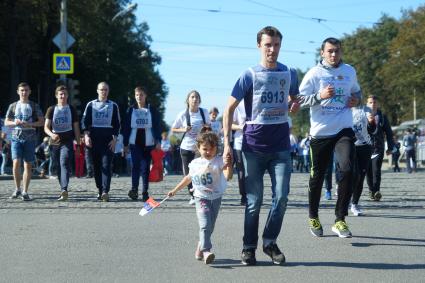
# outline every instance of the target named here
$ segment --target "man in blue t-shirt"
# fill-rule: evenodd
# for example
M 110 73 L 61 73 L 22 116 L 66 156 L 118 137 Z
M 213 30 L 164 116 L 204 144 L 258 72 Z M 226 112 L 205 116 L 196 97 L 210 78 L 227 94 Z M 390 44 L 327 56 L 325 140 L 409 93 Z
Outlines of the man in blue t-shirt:
M 291 171 L 291 165 L 288 117 L 288 108 L 295 112 L 300 107 L 294 99 L 298 92 L 298 81 L 296 71 L 277 61 L 281 45 L 282 35 L 276 28 L 268 26 L 259 31 L 257 35 L 257 46 L 261 55 L 260 64 L 246 70 L 237 81 L 234 87 L 223 116 L 224 140 L 224 149 L 223 158 L 233 155 L 230 143 L 232 118 L 236 107 L 243 99 L 246 115 L 246 123 L 243 129 L 242 154 L 245 168 L 245 185 L 247 200 L 245 215 L 242 257 L 242 265 L 256 265 L 255 251 L 257 247 L 258 239 L 259 212 L 263 201 L 263 177 L 266 170 L 270 173 L 273 195 L 271 207 L 262 236 L 263 240 L 263 250 L 272 260 L 274 264 L 281 264 L 285 263 L 285 257 L 276 244 L 276 240 L 280 232 L 287 204 Z

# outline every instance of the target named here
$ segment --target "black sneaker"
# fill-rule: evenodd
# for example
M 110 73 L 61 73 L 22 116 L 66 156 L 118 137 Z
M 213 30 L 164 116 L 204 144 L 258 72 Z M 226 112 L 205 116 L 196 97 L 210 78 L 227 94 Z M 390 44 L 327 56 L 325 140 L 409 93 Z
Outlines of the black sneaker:
M 246 196 L 242 196 L 240 201 L 240 205 L 245 206 L 247 202 L 247 200 Z
M 374 196 L 374 201 L 380 201 L 382 197 L 382 194 L 378 191 L 374 193 L 373 198 Z
M 130 191 L 129 189 L 128 196 L 131 198 L 129 199 L 136 200 L 138 199 L 138 191 L 136 190 L 131 189 Z
M 277 245 L 277 244 L 274 243 L 267 246 L 268 247 L 263 247 L 263 252 L 269 256 L 271 257 L 273 264 L 280 265 L 280 264 L 284 264 L 286 259 L 285 258 L 284 254 L 281 252 Z
M 244 249 L 243 248 L 241 257 L 242 261 L 242 264 L 245 265 L 256 265 L 255 249 Z
M 30 201 L 31 199 L 28 193 L 24 192 L 23 192 L 21 196 L 21 199 L 24 201 Z
M 145 202 L 149 199 L 149 195 L 148 192 L 143 192 L 142 195 L 142 201 Z

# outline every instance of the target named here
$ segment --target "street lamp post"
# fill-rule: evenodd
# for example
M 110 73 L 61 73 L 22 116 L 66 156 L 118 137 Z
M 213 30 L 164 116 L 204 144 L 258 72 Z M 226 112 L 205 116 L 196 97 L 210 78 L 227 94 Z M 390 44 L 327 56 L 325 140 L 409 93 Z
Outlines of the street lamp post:
M 417 118 L 416 105 L 416 85 L 413 90 L 413 119 L 415 122 Z M 417 60 L 411 59 L 411 58 L 407 60 L 414 66 L 417 67 L 425 58 L 425 56 Z

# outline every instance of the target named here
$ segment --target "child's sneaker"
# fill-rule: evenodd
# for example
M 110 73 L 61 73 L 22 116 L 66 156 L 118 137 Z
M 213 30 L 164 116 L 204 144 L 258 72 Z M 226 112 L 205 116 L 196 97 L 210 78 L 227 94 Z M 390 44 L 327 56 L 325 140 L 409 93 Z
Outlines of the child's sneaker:
M 200 242 L 198 242 L 197 247 L 195 253 L 195 259 L 198 260 L 203 260 L 203 253 L 200 249 Z
M 209 264 L 213 262 L 215 258 L 215 255 L 209 251 L 204 251 L 203 254 L 203 256 L 205 264 Z

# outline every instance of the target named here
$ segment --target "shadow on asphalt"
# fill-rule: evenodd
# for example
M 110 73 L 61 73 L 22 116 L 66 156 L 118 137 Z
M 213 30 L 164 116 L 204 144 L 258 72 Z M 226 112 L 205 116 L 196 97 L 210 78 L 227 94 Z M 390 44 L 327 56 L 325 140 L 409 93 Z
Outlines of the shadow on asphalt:
M 406 270 L 421 269 L 425 269 L 425 264 L 403 264 L 393 263 L 395 264 L 389 263 L 370 263 L 365 262 L 363 263 L 343 262 L 290 262 L 285 265 L 291 267 L 303 266 L 314 267 L 318 266 L 329 267 L 353 268 L 362 269 L 389 270 L 387 269 L 396 270 Z
M 252 268 L 252 266 L 246 266 L 241 263 L 241 260 L 229 259 L 216 259 L 213 264 L 210 265 L 210 267 L 220 269 L 225 269 L 244 268 Z M 275 265 L 270 261 L 257 261 L 256 267 L 257 266 L 271 266 L 275 267 L 277 265 Z M 282 267 L 286 266 L 287 265 L 282 265 Z
M 364 236 L 360 236 L 356 235 L 353 239 L 366 239 L 381 240 L 388 241 L 407 242 L 411 242 L 415 243 L 416 242 L 418 244 L 410 244 L 390 243 L 352 243 L 351 245 L 354 247 L 359 247 L 378 246 L 382 245 L 383 246 L 392 246 L 390 245 L 399 246 L 404 246 L 421 247 L 425 247 L 425 239 L 412 239 L 404 238 L 384 237 L 378 237 Z M 419 244 L 422 243 L 424 244 Z
M 414 219 L 412 220 L 421 219 L 425 219 L 425 216 L 419 215 L 397 215 L 375 214 L 365 214 L 360 217 L 375 218 L 383 218 L 402 219 Z M 420 207 L 417 209 L 421 209 L 424 207 Z

